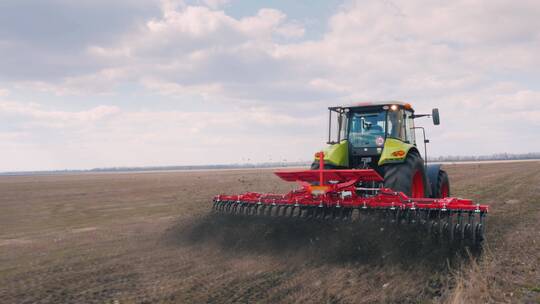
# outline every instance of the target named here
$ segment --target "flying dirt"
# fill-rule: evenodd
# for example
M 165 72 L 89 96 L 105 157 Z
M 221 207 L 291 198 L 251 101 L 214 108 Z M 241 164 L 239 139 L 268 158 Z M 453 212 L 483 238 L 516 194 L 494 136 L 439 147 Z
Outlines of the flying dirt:
M 432 114 L 416 114 L 410 104 L 398 102 L 380 102 L 376 103 L 364 103 L 351 106 L 330 107 L 329 133 L 328 148 L 324 151 L 316 153 L 311 170 L 274 172 L 277 176 L 286 181 L 299 183 L 301 187 L 286 194 L 270 194 L 251 192 L 235 195 L 217 195 L 213 201 L 213 210 L 217 212 L 232 215 L 342 222 L 357 222 L 377 220 L 387 224 L 404 225 L 426 232 L 430 238 L 459 247 L 480 249 L 484 240 L 485 220 L 489 206 L 476 204 L 472 200 L 450 197 L 450 182 L 447 174 L 438 164 L 427 164 L 427 158 L 422 159 L 416 141 L 415 130 L 422 129 L 424 146 L 429 142 L 422 127 L 415 126 L 415 119 L 431 115 L 436 126 L 440 123 L 438 109 L 433 109 Z M 337 116 L 336 139 L 332 138 L 332 114 Z

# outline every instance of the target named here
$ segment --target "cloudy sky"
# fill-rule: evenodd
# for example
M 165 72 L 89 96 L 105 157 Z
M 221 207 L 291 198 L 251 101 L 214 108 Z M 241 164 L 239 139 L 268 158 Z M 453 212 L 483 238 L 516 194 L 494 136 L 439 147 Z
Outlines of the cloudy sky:
M 475 155 L 502 152 L 521 153 L 540 150 L 540 5 L 539 1 L 473 0 L 442 1 L 398 0 L 331 1 L 151 0 L 1 0 L 0 8 L 0 171 L 128 166 L 170 165 L 308 160 L 326 141 L 327 106 L 370 100 L 404 100 L 412 103 L 418 112 L 428 112 L 434 107 L 440 108 L 442 125 L 435 127 L 426 120 L 431 140 L 431 155 Z

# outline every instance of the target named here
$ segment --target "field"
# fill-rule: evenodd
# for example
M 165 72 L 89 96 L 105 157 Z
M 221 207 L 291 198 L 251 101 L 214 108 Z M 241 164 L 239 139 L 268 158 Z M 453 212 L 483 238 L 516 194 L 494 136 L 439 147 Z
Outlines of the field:
M 209 213 L 212 195 L 248 191 L 286 191 L 292 186 L 282 182 L 268 170 L 240 170 L 197 172 L 168 172 L 116 174 L 88 174 L 0 177 L 0 303 L 341 303 L 439 303 L 480 303 L 491 302 L 540 303 L 540 162 L 514 162 L 516 163 L 447 165 L 455 196 L 471 198 L 481 203 L 490 204 L 485 251 L 477 257 L 439 247 L 415 235 L 382 229 L 378 223 L 349 226 L 282 222 L 270 223 L 264 220 L 234 219 L 213 216 Z

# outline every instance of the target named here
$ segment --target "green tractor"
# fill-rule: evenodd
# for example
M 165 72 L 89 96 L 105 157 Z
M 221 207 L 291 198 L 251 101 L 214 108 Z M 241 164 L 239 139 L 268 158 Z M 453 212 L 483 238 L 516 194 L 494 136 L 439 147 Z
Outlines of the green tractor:
M 450 187 L 447 175 L 439 165 L 426 163 L 426 141 L 424 128 L 415 126 L 415 119 L 431 116 L 435 125 L 439 125 L 439 111 L 435 108 L 431 114 L 416 114 L 410 104 L 398 102 L 383 102 L 335 107 L 330 107 L 329 137 L 327 150 L 318 152 L 311 170 L 281 170 L 274 173 L 283 180 L 298 183 L 299 187 L 285 194 L 248 192 L 240 194 L 220 194 L 213 198 L 213 210 L 220 214 L 290 219 L 294 221 L 301 219 L 323 221 L 355 222 L 379 219 L 386 224 L 406 224 L 428 233 L 432 239 L 458 247 L 466 246 L 475 250 L 481 248 L 484 237 L 485 219 L 490 206 L 476 203 L 468 199 L 450 197 Z M 416 132 L 421 130 L 424 142 L 424 160 L 417 145 Z
M 328 169 L 375 169 L 384 179 L 384 187 L 401 192 L 412 198 L 439 198 L 450 197 L 450 187 L 447 173 L 437 164 L 427 164 L 427 154 L 425 132 L 424 128 L 415 126 L 415 119 L 423 117 L 432 117 L 434 125 L 440 125 L 439 110 L 434 108 L 431 114 L 415 114 L 414 110 L 410 104 L 401 102 L 379 102 L 375 103 L 362 103 L 358 105 L 329 107 L 329 131 L 328 146 L 324 151 L 324 166 Z M 416 130 L 422 130 L 424 144 L 424 160 L 417 147 Z M 318 170 L 320 160 L 316 157 L 311 167 Z

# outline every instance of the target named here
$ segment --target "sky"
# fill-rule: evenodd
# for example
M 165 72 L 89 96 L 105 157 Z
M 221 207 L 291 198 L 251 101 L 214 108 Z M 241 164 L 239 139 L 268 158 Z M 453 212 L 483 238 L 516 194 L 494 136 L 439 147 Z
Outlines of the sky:
M 103 167 L 184 165 L 272 162 L 308 160 L 325 145 L 327 137 L 327 107 L 376 100 L 401 100 L 411 103 L 418 113 L 429 113 L 434 106 L 440 109 L 441 125 L 433 126 L 428 119 L 418 121 L 427 128 L 430 155 L 482 155 L 505 152 L 523 153 L 540 151 L 540 1 L 473 0 L 437 1 L 406 0 L 319 1 L 161 0 L 1 0 L 0 5 L 0 171 L 83 169 Z

